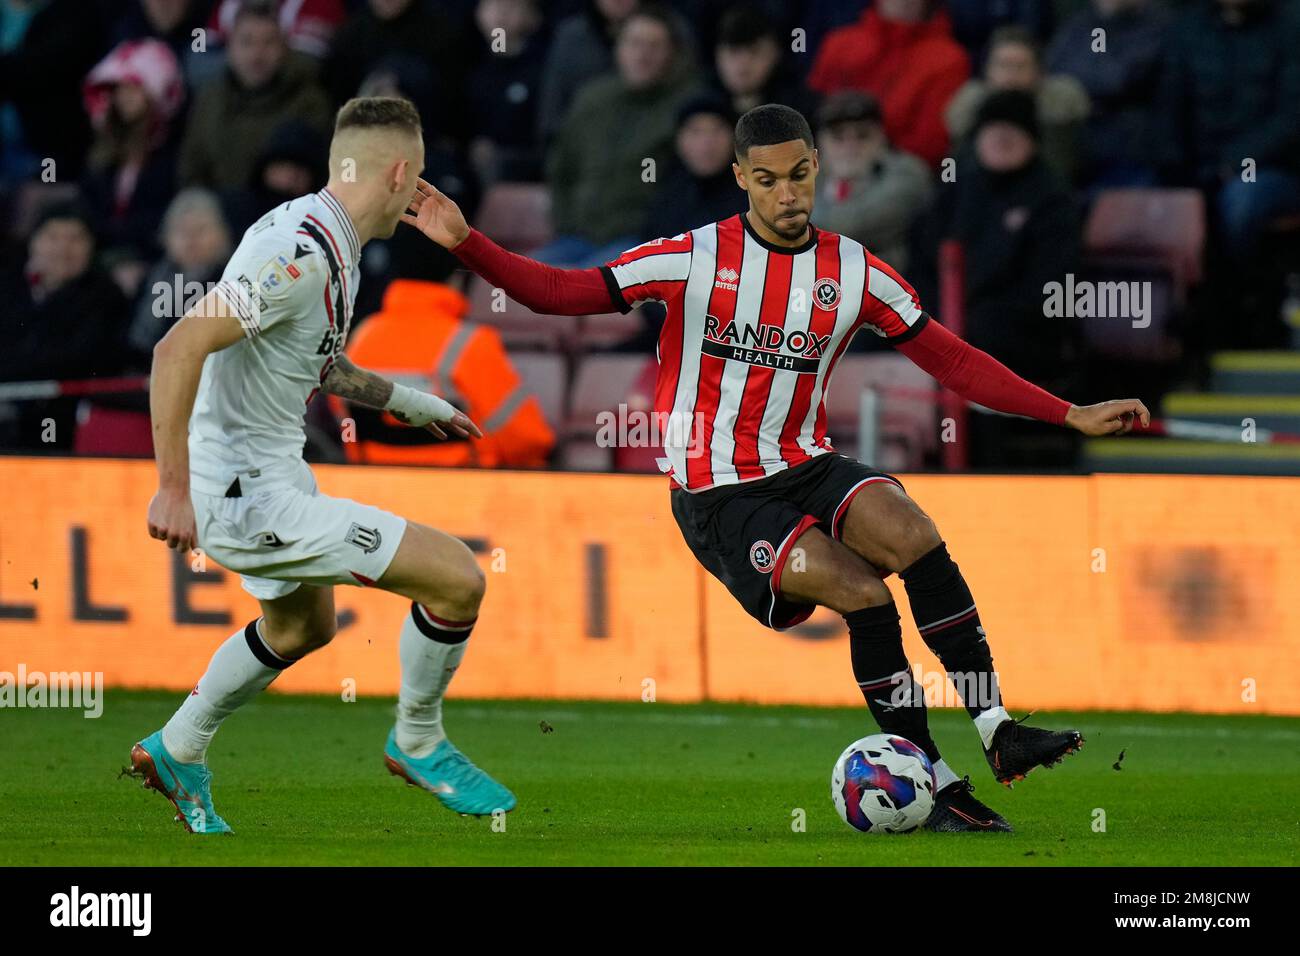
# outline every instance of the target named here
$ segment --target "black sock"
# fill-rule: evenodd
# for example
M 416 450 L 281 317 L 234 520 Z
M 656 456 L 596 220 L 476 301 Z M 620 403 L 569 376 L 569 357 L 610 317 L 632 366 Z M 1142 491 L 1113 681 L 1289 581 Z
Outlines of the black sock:
M 974 599 L 958 567 L 949 554 L 943 542 L 900 572 L 919 633 L 927 645 L 938 657 L 963 700 L 969 715 L 973 718 L 983 711 L 1001 705 L 1000 690 L 990 650 L 986 641 Z
M 930 734 L 923 692 L 914 684 L 904 651 L 897 607 L 892 603 L 856 610 L 843 615 L 850 632 L 850 646 L 853 671 L 870 711 L 882 732 L 903 737 L 922 748 L 933 762 L 942 758 Z

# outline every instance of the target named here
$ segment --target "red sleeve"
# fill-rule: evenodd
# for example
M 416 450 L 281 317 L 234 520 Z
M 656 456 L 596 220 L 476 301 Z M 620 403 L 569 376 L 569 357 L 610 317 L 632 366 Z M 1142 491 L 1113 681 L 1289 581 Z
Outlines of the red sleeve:
M 576 315 L 603 314 L 613 311 L 627 311 L 622 299 L 608 284 L 605 273 L 600 268 L 578 269 L 556 268 L 505 250 L 477 230 L 471 229 L 470 235 L 452 251 L 465 265 L 495 287 L 503 289 L 512 299 L 540 314 L 551 315 Z
M 946 387 L 968 400 L 1000 412 L 1028 417 L 1063 426 L 1070 404 L 1021 378 L 991 356 L 965 342 L 935 321 L 926 321 L 915 336 L 896 345 L 896 349 Z

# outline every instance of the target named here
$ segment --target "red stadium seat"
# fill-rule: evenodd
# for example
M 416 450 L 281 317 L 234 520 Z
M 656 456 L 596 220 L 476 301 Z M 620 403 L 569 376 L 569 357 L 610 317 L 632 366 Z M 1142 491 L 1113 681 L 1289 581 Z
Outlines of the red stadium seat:
M 1113 263 L 1129 268 L 1144 267 L 1161 269 L 1171 277 L 1179 305 L 1184 301 L 1187 288 L 1200 282 L 1206 233 L 1206 215 L 1204 197 L 1199 191 L 1190 189 L 1115 189 L 1102 192 L 1093 204 L 1084 232 L 1084 251 L 1089 264 L 1100 267 Z
M 938 386 L 929 375 L 900 354 L 846 355 L 837 364 L 826 399 L 828 432 L 835 447 L 846 454 L 873 454 L 857 447 L 861 393 L 869 386 L 878 390 L 881 401 L 879 460 L 866 462 L 884 470 L 907 471 L 923 466 L 925 455 L 938 447 Z
M 565 343 L 574 340 L 578 326 L 578 318 L 571 316 L 542 316 L 519 304 L 477 277 L 472 280 L 467 294 L 470 302 L 468 319 L 496 327 L 508 349 L 529 349 L 561 352 Z
M 111 408 L 84 401 L 77 408 L 77 425 L 74 437 L 74 453 L 87 455 L 144 458 L 153 458 L 151 419 L 149 413 Z
M 603 419 L 610 415 L 614 429 L 618 427 L 620 416 L 619 406 L 627 403 L 629 386 L 638 380 L 647 360 L 645 355 L 593 355 L 581 360 L 575 372 L 571 390 L 567 424 L 563 432 L 565 439 L 560 461 L 563 467 L 575 470 L 608 471 L 614 467 L 614 446 L 604 447 L 597 444 L 597 433 Z
M 1085 228 L 1083 277 L 1093 282 L 1143 282 L 1151 291 L 1149 325 L 1139 328 L 1116 316 L 1082 318 L 1082 331 L 1090 350 L 1099 357 L 1167 363 L 1182 354 L 1179 337 L 1170 331 L 1170 319 L 1186 305 L 1189 289 L 1201 280 L 1206 231 L 1205 199 L 1199 191 L 1188 189 L 1116 189 L 1102 192 L 1094 203 Z
M 489 187 L 478 210 L 475 227 L 504 247 L 513 251 L 525 251 L 539 247 L 554 238 L 550 215 L 551 199 L 549 190 L 542 184 L 501 182 Z

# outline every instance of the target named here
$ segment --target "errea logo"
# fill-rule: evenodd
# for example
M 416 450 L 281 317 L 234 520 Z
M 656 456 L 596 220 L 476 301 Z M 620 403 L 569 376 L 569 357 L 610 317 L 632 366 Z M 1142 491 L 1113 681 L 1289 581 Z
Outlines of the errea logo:
M 719 288 L 730 291 L 736 291 L 738 287 L 739 272 L 729 267 L 725 267 L 718 270 L 714 288 Z

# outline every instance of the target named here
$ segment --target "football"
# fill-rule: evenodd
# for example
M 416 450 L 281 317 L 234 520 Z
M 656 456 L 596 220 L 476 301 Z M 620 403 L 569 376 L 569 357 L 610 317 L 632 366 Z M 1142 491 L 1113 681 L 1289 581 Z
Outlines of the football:
M 922 749 L 904 738 L 895 735 L 875 734 L 855 741 L 844 750 L 834 765 L 831 783 L 831 796 L 839 815 L 847 824 L 864 833 L 907 833 L 922 825 L 930 815 L 934 804 L 935 780 L 931 762 Z

